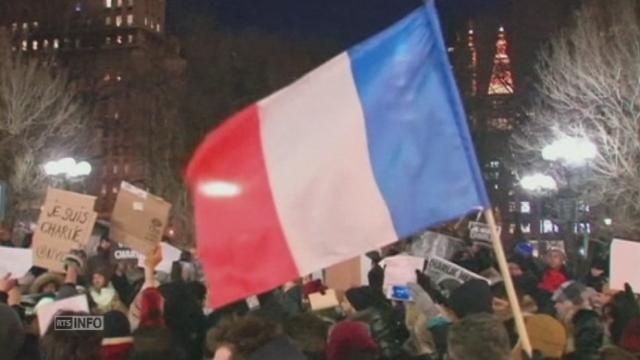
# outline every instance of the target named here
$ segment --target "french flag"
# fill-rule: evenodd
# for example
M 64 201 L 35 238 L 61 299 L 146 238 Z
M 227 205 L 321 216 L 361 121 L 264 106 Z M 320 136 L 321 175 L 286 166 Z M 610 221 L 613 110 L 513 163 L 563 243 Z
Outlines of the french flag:
M 438 225 L 490 206 L 478 166 L 466 120 L 443 41 L 433 0 L 385 31 L 337 56 L 291 85 L 234 115 L 209 135 L 197 150 L 188 167 L 187 180 L 193 193 L 198 251 L 209 283 L 211 306 L 215 308 L 270 290 L 284 283 Z

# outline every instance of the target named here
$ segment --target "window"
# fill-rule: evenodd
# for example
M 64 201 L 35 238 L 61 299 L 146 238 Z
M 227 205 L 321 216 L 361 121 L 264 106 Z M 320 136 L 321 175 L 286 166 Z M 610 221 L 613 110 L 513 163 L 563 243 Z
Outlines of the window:
M 38 41 L 34 40 L 33 42 L 32 40 L 32 49 L 34 50 L 38 50 L 39 46 L 39 45 Z
M 509 225 L 509 232 L 510 234 L 514 234 L 515 232 L 516 226 L 517 225 L 512 223 L 510 224 Z
M 29 27 L 29 24 L 27 23 L 23 23 L 22 25 L 22 29 L 23 31 L 27 31 Z
M 112 41 L 112 38 L 108 36 L 105 39 L 105 44 L 107 45 L 111 45 Z
M 28 49 L 28 44 L 27 40 L 23 40 L 21 44 L 21 47 L 22 51 L 27 51 Z
M 499 189 L 499 185 L 497 184 L 496 184 L 492 187 L 496 190 L 498 190 Z
M 12 22 L 12 32 L 16 32 L 18 28 L 18 24 L 14 22 L 13 24 Z
M 117 0 L 117 7 L 122 7 L 123 4 L 123 0 Z
M 53 41 L 53 47 L 54 49 L 58 49 L 59 47 L 59 39 L 55 38 Z
M 510 201 L 508 205 L 508 210 L 511 214 L 512 213 L 516 212 L 517 206 L 516 207 L 516 202 L 512 201 Z
M 117 186 L 113 186 L 112 188 L 112 192 L 113 194 L 117 194 L 118 192 L 118 188 Z
M 112 6 L 112 0 L 105 0 L 104 3 L 105 3 L 105 7 L 107 8 L 111 8 Z
M 104 195 L 102 196 L 106 195 L 107 191 L 107 187 L 106 184 L 103 184 L 101 188 L 101 195 Z
M 113 174 L 117 174 L 118 172 L 118 165 L 113 165 Z
M 161 29 L 159 24 L 156 24 L 156 31 L 159 32 L 160 32 Z
M 131 43 L 129 44 L 133 43 L 134 39 L 134 36 L 130 34 L 128 36 L 128 43 Z
M 129 163 L 125 162 L 124 167 L 124 174 L 126 175 L 128 174 L 130 170 L 130 166 Z
M 111 80 L 111 77 L 109 73 L 106 73 L 103 78 L 104 81 L 107 82 Z
M 540 221 L 540 233 L 544 234 L 557 233 L 559 232 L 559 229 L 557 225 L 552 222 L 553 221 L 546 219 L 544 219 Z
M 117 15 L 115 19 L 115 24 L 118 28 L 119 27 L 122 25 L 122 17 L 121 15 Z
M 591 230 L 590 223 L 586 222 L 580 222 L 575 224 L 574 225 L 574 233 L 577 234 L 590 234 L 591 232 Z
M 128 0 L 128 6 L 130 7 L 134 6 L 134 0 Z
M 111 26 L 112 22 L 111 21 L 111 17 L 107 16 L 105 19 L 105 25 L 107 26 Z
M 496 169 L 498 169 L 500 166 L 500 162 L 495 160 L 488 162 L 488 164 L 489 168 Z
M 521 202 L 520 203 L 520 212 L 524 214 L 529 214 L 531 211 L 530 201 L 523 201 Z
M 39 27 L 39 23 L 36 21 L 35 20 L 32 24 L 33 28 L 36 29 Z
M 131 26 L 132 24 L 133 26 L 134 20 L 134 15 L 132 14 L 128 14 L 127 17 L 127 25 Z
M 81 3 L 79 2 L 77 2 L 75 6 L 75 10 L 76 12 L 80 12 L 82 9 Z
M 119 119 L 119 112 L 115 112 L 114 117 L 114 119 Z
M 76 49 L 80 48 L 81 46 L 81 40 L 80 38 L 76 38 L 75 41 L 75 45 Z
M 521 231 L 522 233 L 527 234 L 531 233 L 531 225 L 528 223 L 523 223 L 520 225 Z
M 118 82 L 121 81 L 122 81 L 122 76 L 120 75 L 118 75 L 117 74 L 116 79 Z
M 590 211 L 590 206 L 584 202 L 579 202 L 578 205 L 578 210 L 583 213 L 589 213 Z
M 123 43 L 123 39 L 121 35 L 119 35 L 118 37 L 117 35 L 117 40 L 115 41 L 119 44 L 122 44 Z
M 49 41 L 46 39 L 44 40 L 43 41 L 43 49 L 48 49 L 49 45 Z
M 147 17 L 145 17 L 144 20 L 144 26 L 148 26 L 148 24 L 149 22 Z

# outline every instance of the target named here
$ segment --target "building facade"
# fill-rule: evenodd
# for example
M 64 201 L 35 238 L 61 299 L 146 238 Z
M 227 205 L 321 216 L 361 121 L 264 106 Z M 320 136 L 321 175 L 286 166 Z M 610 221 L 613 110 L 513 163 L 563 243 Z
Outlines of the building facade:
M 87 160 L 92 164 L 93 174 L 85 180 L 89 192 L 98 196 L 97 209 L 106 218 L 112 209 L 120 184 L 124 180 L 146 187 L 152 174 L 154 163 L 160 161 L 162 156 L 157 150 L 164 148 L 172 140 L 158 134 L 162 125 L 173 126 L 179 119 L 177 102 L 181 93 L 186 62 L 180 57 L 178 42 L 165 34 L 165 0 L 2 0 L 0 7 L 0 26 L 5 28 L 12 40 L 12 50 L 50 59 L 68 70 L 71 78 L 87 100 L 96 134 L 94 149 L 87 149 L 86 153 L 69 155 L 82 160 Z

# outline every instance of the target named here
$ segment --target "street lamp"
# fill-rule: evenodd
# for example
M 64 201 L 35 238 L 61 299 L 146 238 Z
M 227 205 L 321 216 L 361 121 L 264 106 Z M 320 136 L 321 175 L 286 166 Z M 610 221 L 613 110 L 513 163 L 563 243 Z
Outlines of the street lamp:
M 542 156 L 545 160 L 552 161 L 563 161 L 569 165 L 574 166 L 579 166 L 585 164 L 587 160 L 590 160 L 595 158 L 597 154 L 597 148 L 590 140 L 581 138 L 568 137 L 564 137 L 544 147 L 542 151 Z
M 557 189 L 557 184 L 553 177 L 538 173 L 536 174 L 528 175 L 523 177 L 520 182 L 521 187 L 528 191 L 552 191 Z
M 84 161 L 77 163 L 75 159 L 67 157 L 56 161 L 51 161 L 47 162 L 44 166 L 44 171 L 46 175 L 51 176 L 60 176 L 64 177 L 68 179 L 76 178 L 90 175 L 92 168 L 88 162 Z

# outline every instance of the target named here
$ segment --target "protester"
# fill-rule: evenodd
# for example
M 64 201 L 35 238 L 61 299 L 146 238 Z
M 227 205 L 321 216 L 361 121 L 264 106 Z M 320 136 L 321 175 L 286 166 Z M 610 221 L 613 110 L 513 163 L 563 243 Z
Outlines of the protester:
M 607 274 L 608 268 L 608 261 L 601 259 L 594 259 L 591 263 L 589 272 L 587 276 L 584 281 L 585 285 L 592 288 L 598 292 L 603 292 L 604 287 L 609 281 Z
M 361 322 L 349 320 L 345 320 L 337 325 L 331 330 L 327 347 L 327 360 L 375 359 L 380 352 L 380 348 L 369 332 L 367 324 Z
M 113 310 L 104 314 L 104 327 L 101 352 L 101 360 L 126 360 L 133 347 L 133 340 L 130 325 L 127 317 L 120 311 Z
M 560 287 L 570 279 L 566 270 L 566 255 L 560 250 L 554 249 L 549 252 L 546 259 L 548 267 L 544 274 L 540 288 L 547 293 L 552 294 L 557 291 Z
M 453 324 L 449 330 L 448 341 L 448 354 L 450 360 L 509 360 L 511 355 L 511 348 L 509 344 L 509 339 L 506 330 L 501 322 L 493 315 L 486 313 L 476 313 L 464 317 L 459 321 Z
M 94 270 L 94 272 L 91 276 L 91 280 L 90 295 L 92 299 L 96 304 L 98 313 L 105 313 L 111 310 L 117 310 L 127 314 L 128 311 L 126 305 L 124 305 L 120 299 L 118 294 L 111 282 L 111 274 L 110 269 L 103 267 L 99 267 Z
M 599 349 L 603 346 L 604 336 L 604 327 L 599 316 L 596 312 L 589 310 L 579 310 L 573 317 L 572 322 L 574 351 L 565 356 L 563 360 L 597 360 L 599 357 Z

